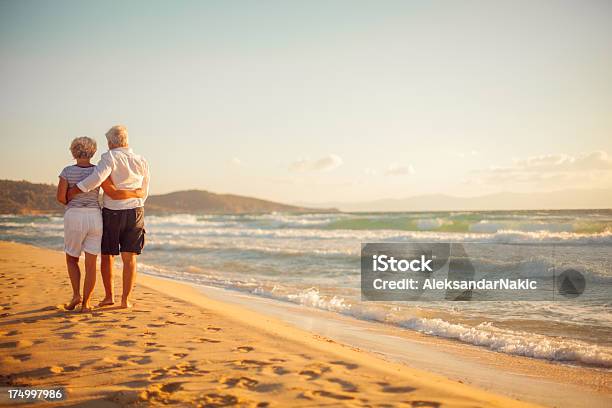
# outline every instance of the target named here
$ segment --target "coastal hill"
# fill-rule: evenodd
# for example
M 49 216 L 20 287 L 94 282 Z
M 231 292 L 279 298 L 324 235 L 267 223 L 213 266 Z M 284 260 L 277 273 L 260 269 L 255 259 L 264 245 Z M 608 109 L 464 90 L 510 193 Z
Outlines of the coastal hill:
M 330 211 L 338 211 L 334 209 L 320 209 L 295 206 L 249 197 L 230 194 L 218 194 L 202 190 L 188 190 L 159 195 L 151 195 L 146 202 L 146 209 L 150 212 L 162 212 L 169 213 L 173 212 L 190 213 L 220 213 L 229 214 L 278 212 L 299 213 Z
M 152 195 L 147 199 L 146 208 L 149 213 L 219 213 L 232 214 L 280 212 L 299 213 L 330 211 L 337 211 L 333 209 L 319 209 L 288 205 L 260 199 L 230 194 L 218 194 L 202 190 L 177 191 L 176 192 L 160 195 Z M 34 214 L 59 213 L 63 211 L 63 206 L 56 202 L 56 186 L 49 184 L 41 184 L 24 181 L 0 180 L 0 213 L 7 214 Z
M 63 206 L 56 201 L 56 185 L 32 183 L 25 181 L 0 180 L 0 214 L 25 214 L 54 213 L 63 211 Z

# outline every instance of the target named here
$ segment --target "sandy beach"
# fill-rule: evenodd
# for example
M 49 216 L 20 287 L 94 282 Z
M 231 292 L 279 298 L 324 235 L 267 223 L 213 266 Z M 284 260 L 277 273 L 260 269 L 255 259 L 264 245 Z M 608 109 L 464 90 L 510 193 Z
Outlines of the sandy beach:
M 386 361 L 376 356 L 294 328 L 274 319 L 234 306 L 207 299 L 187 285 L 141 276 L 136 291 L 136 307 L 131 311 L 108 308 L 85 314 L 65 311 L 60 304 L 69 294 L 62 253 L 3 241 L 0 245 L 0 295 L 3 299 L 0 326 L 1 381 L 3 386 L 66 387 L 68 398 L 59 405 L 67 406 L 142 406 L 171 404 L 182 406 L 402 406 L 425 407 L 458 406 L 531 406 L 526 403 L 490 393 L 440 376 Z M 101 285 L 97 285 L 95 296 L 101 298 Z M 181 290 L 181 300 L 172 295 Z M 194 302 L 186 301 L 192 295 Z

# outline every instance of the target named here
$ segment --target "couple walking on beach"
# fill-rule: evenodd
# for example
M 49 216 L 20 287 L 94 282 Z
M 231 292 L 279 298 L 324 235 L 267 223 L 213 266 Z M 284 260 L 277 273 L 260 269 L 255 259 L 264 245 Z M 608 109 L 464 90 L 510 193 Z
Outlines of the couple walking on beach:
M 144 203 L 148 195 L 149 185 L 149 169 L 146 160 L 133 152 L 128 143 L 128 132 L 124 126 L 118 125 L 112 127 L 106 134 L 109 150 L 101 155 L 100 161 L 94 166 L 90 161 L 97 149 L 95 140 L 88 137 L 76 137 L 69 147 L 76 164 L 65 167 L 60 174 L 57 192 L 57 200 L 65 205 L 64 224 L 64 237 L 67 268 L 73 292 L 72 300 L 64 306 L 68 310 L 74 310 L 80 303 L 82 312 L 92 311 L 91 297 L 96 281 L 97 256 L 101 254 L 101 272 L 106 297 L 97 305 L 100 307 L 114 305 L 113 271 L 114 257 L 120 255 L 123 262 L 123 284 L 121 307 L 129 309 L 132 305 L 130 298 L 136 277 L 137 257 L 143 250 L 145 238 L 144 217 Z M 80 289 L 81 273 L 78 260 L 83 251 L 85 256 L 85 276 L 82 296 Z M 103 189 L 103 209 L 99 203 L 99 188 Z

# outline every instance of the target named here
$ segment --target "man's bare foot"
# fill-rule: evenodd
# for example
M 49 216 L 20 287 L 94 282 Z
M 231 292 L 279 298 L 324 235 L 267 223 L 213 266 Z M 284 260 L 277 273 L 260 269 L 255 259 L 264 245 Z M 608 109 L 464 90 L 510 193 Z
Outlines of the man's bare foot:
M 131 301 L 127 300 L 122 300 L 121 304 L 121 308 L 126 309 L 131 309 L 133 307 L 133 303 Z
M 101 307 L 114 305 L 114 299 L 110 298 L 104 298 L 100 303 L 99 301 L 98 307 Z
M 82 313 L 87 313 L 92 312 L 93 308 L 92 309 L 91 305 L 87 304 L 88 305 L 82 305 L 81 310 Z
M 73 299 L 68 303 L 64 305 L 64 308 L 67 310 L 74 310 L 77 305 L 82 302 L 82 298 L 80 297 L 73 297 Z

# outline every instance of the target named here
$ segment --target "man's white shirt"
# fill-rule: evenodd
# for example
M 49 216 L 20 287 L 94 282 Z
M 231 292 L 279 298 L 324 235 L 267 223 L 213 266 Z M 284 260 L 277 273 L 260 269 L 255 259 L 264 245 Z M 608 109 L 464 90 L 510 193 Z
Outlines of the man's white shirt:
M 147 161 L 142 156 L 134 154 L 131 148 L 122 147 L 112 149 L 102 154 L 99 162 L 96 166 L 93 173 L 76 185 L 82 192 L 87 192 L 97 187 L 110 176 L 116 188 L 122 190 L 143 188 L 146 195 L 142 198 L 134 198 L 119 200 L 114 200 L 105 194 L 103 196 L 103 206 L 108 209 L 117 210 L 130 209 L 144 206 L 144 202 L 148 196 L 149 184 L 149 169 Z

